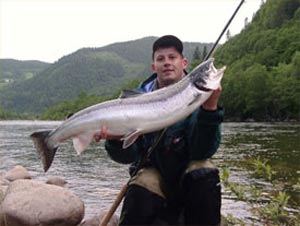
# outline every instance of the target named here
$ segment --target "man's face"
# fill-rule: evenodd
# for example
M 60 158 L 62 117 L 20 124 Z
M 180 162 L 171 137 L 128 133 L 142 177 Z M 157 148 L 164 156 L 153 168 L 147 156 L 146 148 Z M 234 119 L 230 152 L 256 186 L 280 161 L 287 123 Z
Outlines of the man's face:
M 188 63 L 187 59 L 183 57 L 180 53 L 178 53 L 176 49 L 172 47 L 168 48 L 162 48 L 155 51 L 152 66 L 152 70 L 157 73 L 158 77 L 157 77 L 159 88 L 161 88 L 177 82 L 182 79 L 184 73 L 183 70 L 187 68 Z

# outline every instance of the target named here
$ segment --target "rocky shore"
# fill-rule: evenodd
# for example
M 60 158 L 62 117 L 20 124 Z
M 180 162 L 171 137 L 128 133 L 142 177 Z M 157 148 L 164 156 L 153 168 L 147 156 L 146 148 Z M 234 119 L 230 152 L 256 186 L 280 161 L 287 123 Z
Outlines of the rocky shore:
M 27 169 L 21 166 L 15 166 L 14 168 L 0 175 L 0 226 L 98 226 L 105 215 L 105 211 L 99 210 L 97 214 L 89 219 L 84 219 L 85 209 L 83 201 L 66 186 L 67 182 L 63 178 L 55 177 L 48 178 L 45 182 L 39 181 L 33 178 L 30 174 Z M 119 217 L 115 214 L 107 226 L 114 226 L 118 225 Z

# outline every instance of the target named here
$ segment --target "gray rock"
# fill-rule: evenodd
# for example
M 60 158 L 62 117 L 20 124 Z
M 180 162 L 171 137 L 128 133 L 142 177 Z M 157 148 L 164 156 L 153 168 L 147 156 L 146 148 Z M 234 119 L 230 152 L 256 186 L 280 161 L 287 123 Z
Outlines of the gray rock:
M 95 215 L 91 218 L 84 221 L 80 226 L 99 226 L 100 222 L 101 221 L 103 220 L 107 213 L 107 211 L 105 211 L 101 210 L 98 214 Z M 114 214 L 107 225 L 108 226 L 117 226 L 119 223 L 119 216 L 118 216 L 115 214 Z
M 20 179 L 31 179 L 31 177 L 29 173 L 26 168 L 25 168 L 22 166 L 18 165 L 16 166 L 10 170 L 6 172 L 6 173 L 2 176 L 6 179 L 10 181 L 14 181 Z
M 64 187 L 65 184 L 67 184 L 67 181 L 62 178 L 58 177 L 50 177 L 46 182 L 46 184 L 50 184 L 59 186 Z
M 74 226 L 80 223 L 84 215 L 84 205 L 80 198 L 75 195 L 70 191 L 68 189 L 53 185 L 49 185 L 44 183 L 31 180 L 17 180 L 10 183 L 3 201 L 0 206 L 0 225 L 13 226 Z

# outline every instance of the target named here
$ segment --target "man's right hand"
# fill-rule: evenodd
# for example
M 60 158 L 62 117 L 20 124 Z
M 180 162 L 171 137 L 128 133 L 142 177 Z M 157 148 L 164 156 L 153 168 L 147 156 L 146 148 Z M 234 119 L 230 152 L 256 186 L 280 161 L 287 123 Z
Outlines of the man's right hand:
M 212 94 L 208 99 L 207 101 L 202 104 L 202 108 L 206 110 L 214 111 L 215 110 L 218 108 L 218 102 L 222 91 L 222 87 L 221 85 L 217 88 L 219 89 L 214 90 Z
M 106 126 L 102 126 L 101 128 L 101 132 L 100 134 L 96 134 L 94 135 L 94 139 L 96 142 L 100 142 L 101 139 L 112 140 L 119 140 L 124 136 L 118 136 L 108 135 L 107 132 L 107 128 Z

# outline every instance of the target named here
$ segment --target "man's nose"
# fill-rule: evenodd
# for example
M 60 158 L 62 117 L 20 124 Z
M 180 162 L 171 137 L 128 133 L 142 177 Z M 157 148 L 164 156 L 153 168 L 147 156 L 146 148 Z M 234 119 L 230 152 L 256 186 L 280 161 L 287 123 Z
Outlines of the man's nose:
M 171 64 L 171 60 L 169 59 L 165 59 L 164 66 L 172 65 Z

